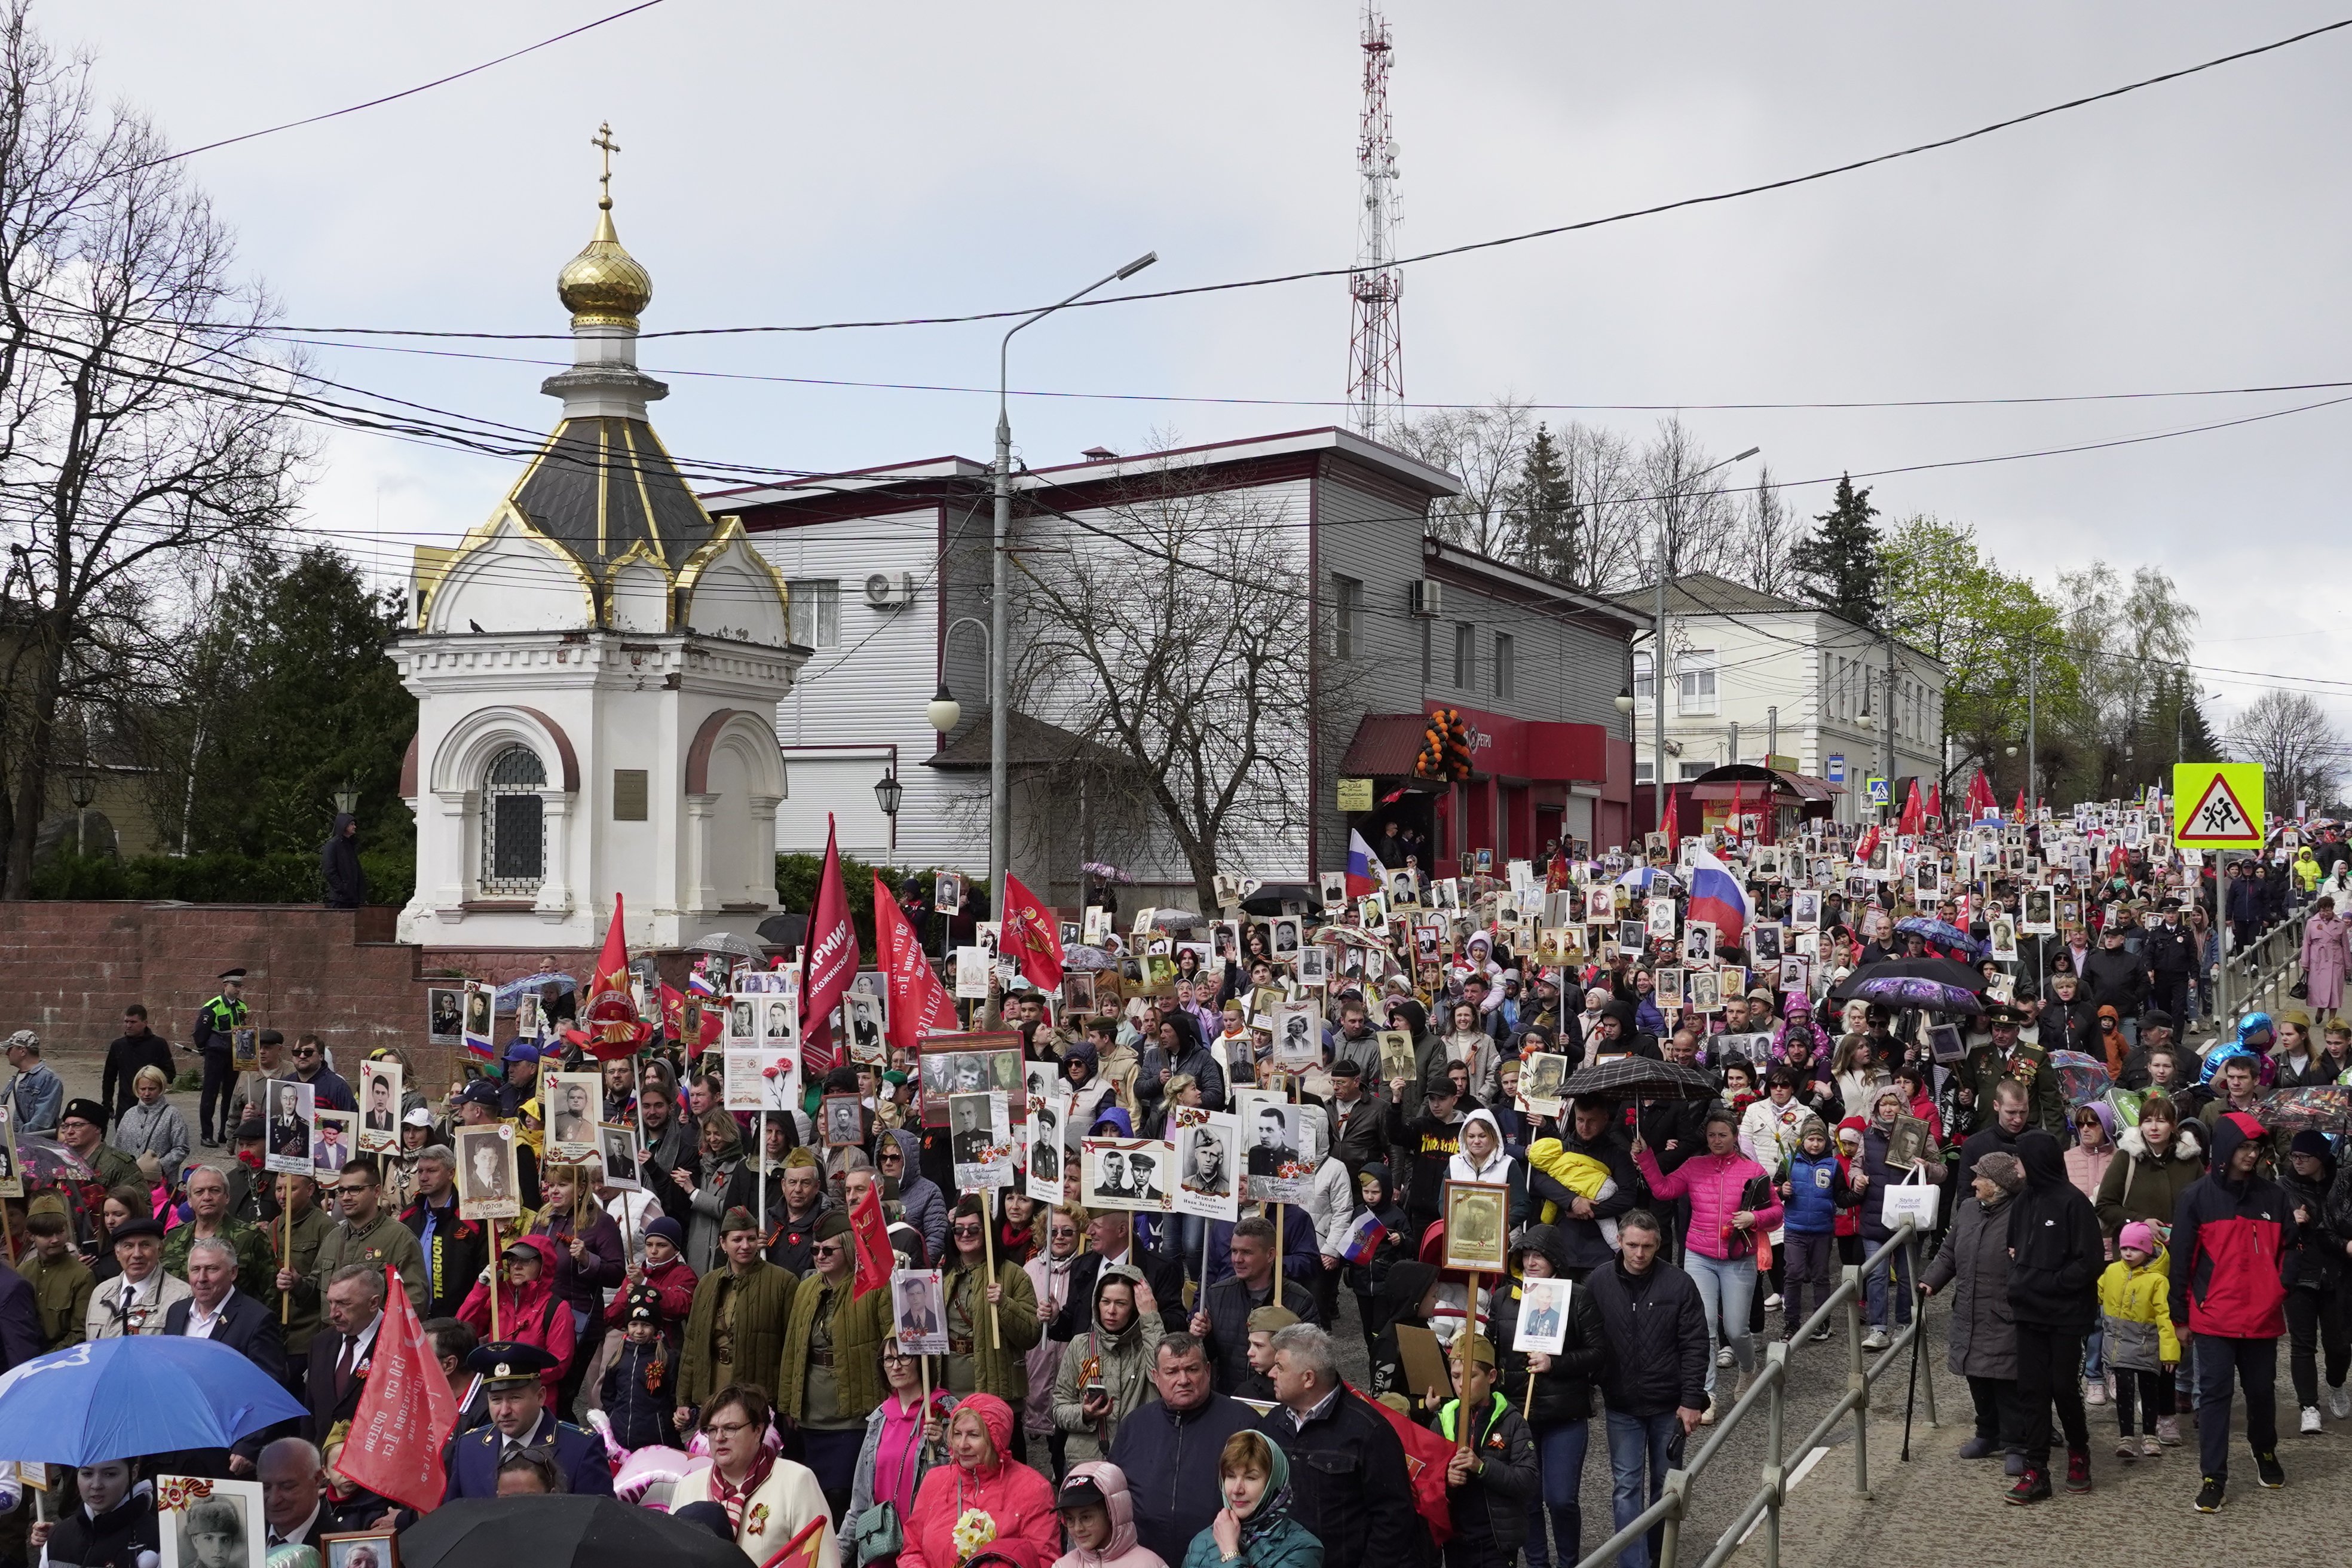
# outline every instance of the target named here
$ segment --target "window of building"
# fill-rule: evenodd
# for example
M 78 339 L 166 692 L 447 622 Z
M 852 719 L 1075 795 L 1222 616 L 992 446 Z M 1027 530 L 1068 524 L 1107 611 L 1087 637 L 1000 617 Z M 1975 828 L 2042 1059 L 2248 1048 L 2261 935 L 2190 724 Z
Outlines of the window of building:
M 1716 649 L 1685 649 L 1677 661 L 1678 685 L 1678 712 L 1684 715 L 1712 715 L 1717 711 Z
M 1509 634 L 1496 633 L 1495 639 L 1494 662 L 1494 689 L 1496 699 L 1510 699 L 1514 694 L 1515 672 L 1515 638 Z
M 1458 623 L 1455 629 L 1454 682 L 1455 688 L 1465 690 L 1474 689 L 1475 683 L 1476 629 L 1474 623 Z
M 1334 656 L 1339 659 L 1346 660 L 1357 658 L 1360 647 L 1363 584 L 1359 580 L 1334 574 Z
M 1678 763 L 1678 775 L 1681 781 L 1696 780 L 1717 764 L 1703 760 L 1683 760 Z
M 1633 694 L 1643 711 L 1647 711 L 1654 698 L 1652 655 L 1646 650 L 1636 650 L 1632 654 Z
M 840 639 L 840 585 L 838 578 L 796 579 L 788 581 L 790 635 L 793 643 L 816 649 L 838 647 Z
M 481 889 L 486 895 L 536 894 L 543 879 L 545 854 L 541 790 L 547 782 L 543 763 L 530 748 L 515 744 L 498 753 L 486 772 L 483 788 Z
M 1637 760 L 1634 764 L 1634 782 L 1638 784 L 1649 784 L 1654 782 L 1654 764 L 1649 760 Z

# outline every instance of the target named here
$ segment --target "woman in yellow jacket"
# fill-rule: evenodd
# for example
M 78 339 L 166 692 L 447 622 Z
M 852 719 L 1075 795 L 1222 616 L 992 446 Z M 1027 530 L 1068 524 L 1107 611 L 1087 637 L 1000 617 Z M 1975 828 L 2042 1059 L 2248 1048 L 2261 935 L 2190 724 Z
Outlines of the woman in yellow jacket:
M 2152 1226 L 2144 1221 L 2124 1226 L 2119 1237 L 2119 1258 L 2106 1267 L 2099 1281 L 2106 1365 L 2116 1377 L 2115 1407 L 2120 1426 L 2116 1456 L 2125 1460 L 2160 1456 L 2162 1447 L 2179 1444 L 2174 1401 L 2174 1373 L 2181 1351 L 2168 1310 L 2168 1258 Z M 2136 1402 L 2147 1429 L 2136 1439 L 2134 1433 Z

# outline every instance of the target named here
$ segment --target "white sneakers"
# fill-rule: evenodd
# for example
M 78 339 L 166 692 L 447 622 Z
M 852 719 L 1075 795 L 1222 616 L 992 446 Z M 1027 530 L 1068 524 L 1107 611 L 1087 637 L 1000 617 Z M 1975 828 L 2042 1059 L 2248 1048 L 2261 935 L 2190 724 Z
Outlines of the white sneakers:
M 1890 1342 L 1889 1335 L 1884 1327 L 1873 1326 L 1867 1332 L 1863 1341 L 1863 1349 L 1869 1352 L 1885 1350 Z
M 2089 1406 L 2102 1406 L 2107 1404 L 2107 1392 L 2103 1379 L 2094 1378 L 2086 1380 L 2084 1390 L 2084 1404 Z
M 1768 1295 L 1763 1304 L 1766 1310 L 1777 1310 L 1783 1305 L 1783 1298 L 1779 1293 Z
M 2323 1430 L 2321 1412 L 2316 1405 L 2307 1405 L 2301 1408 L 2299 1432 L 2302 1436 L 2320 1436 Z
M 1727 1344 L 1719 1348 L 1717 1356 L 1717 1365 L 1720 1368 L 1727 1368 L 1733 1365 L 1735 1358 L 1733 1351 Z
M 2352 1389 L 2340 1384 L 2330 1387 L 2326 1397 L 2330 1414 L 2339 1420 L 2352 1419 Z

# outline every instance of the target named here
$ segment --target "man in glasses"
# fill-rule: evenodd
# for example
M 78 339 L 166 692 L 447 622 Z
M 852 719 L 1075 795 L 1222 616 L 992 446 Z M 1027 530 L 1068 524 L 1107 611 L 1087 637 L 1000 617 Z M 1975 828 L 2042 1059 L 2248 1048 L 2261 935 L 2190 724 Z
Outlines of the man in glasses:
M 537 1347 L 510 1342 L 481 1344 L 466 1362 L 480 1377 L 490 1416 L 489 1425 L 457 1436 L 448 1447 L 446 1498 L 498 1497 L 499 1466 L 512 1456 L 526 1455 L 549 1460 L 573 1494 L 613 1496 L 612 1475 L 599 1439 L 545 1410 L 541 1374 L 556 1366 L 554 1358 Z
M 851 1224 L 844 1210 L 829 1208 L 817 1222 L 810 1251 L 814 1272 L 803 1279 L 793 1301 L 782 1355 L 775 1409 L 796 1424 L 803 1442 L 803 1461 L 814 1475 L 835 1516 L 845 1510 L 869 1415 L 883 1395 L 878 1360 L 885 1335 L 889 1331 L 890 1291 L 877 1289 L 854 1300 L 856 1260 Z
M 415 1234 L 384 1208 L 379 1170 L 373 1155 L 353 1155 L 335 1179 L 341 1223 L 321 1244 L 311 1277 L 317 1279 L 331 1279 L 340 1268 L 361 1264 L 381 1270 L 387 1264 L 398 1271 L 404 1288 L 421 1314 L 427 1300 L 428 1275 Z
M 317 1035 L 304 1035 L 298 1038 L 293 1047 L 292 1058 L 295 1077 L 313 1087 L 315 1101 L 320 1106 L 345 1111 L 357 1112 L 357 1101 L 350 1084 L 327 1064 L 323 1043 Z

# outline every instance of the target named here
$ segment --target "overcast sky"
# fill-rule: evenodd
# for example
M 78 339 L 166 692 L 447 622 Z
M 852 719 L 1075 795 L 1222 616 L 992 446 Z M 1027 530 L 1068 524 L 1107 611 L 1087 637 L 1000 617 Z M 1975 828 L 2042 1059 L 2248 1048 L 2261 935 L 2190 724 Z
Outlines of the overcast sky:
M 1358 8 L 1354 3 L 849 6 L 669 0 L 651 10 L 415 99 L 196 157 L 190 164 L 292 323 L 562 332 L 551 279 L 593 227 L 597 122 L 614 125 L 616 221 L 656 287 L 646 330 L 986 310 L 1058 298 L 1148 248 L 1162 259 L 1132 286 L 1170 287 L 1348 263 L 1354 248 Z M 1548 404 L 1693 404 L 2132 392 L 2347 379 L 2346 265 L 2352 30 L 1965 145 L 1806 187 L 1412 268 L 1402 306 L 1406 398 L 1473 403 L 1506 391 Z M 2336 20 L 2341 5 L 1596 5 L 1393 2 L 1393 94 L 1409 253 L 1769 179 L 1958 131 Z M 2341 469 L 2352 405 L 2088 454 L 1891 476 L 1873 482 L 1881 509 L 1969 521 L 2004 566 L 2043 579 L 2094 560 L 2164 567 L 2202 614 L 2204 686 L 2236 706 L 2272 683 L 2219 669 L 2334 679 L 2347 563 Z M 619 8 L 620 0 L 411 1 L 401 7 L 113 0 L 36 12 L 50 37 L 93 51 L 100 84 L 186 146 L 409 87 Z M 680 458 L 832 470 L 950 452 L 988 457 L 994 396 L 693 377 L 681 372 L 992 386 L 998 327 L 961 326 L 648 342 L 642 360 L 673 384 L 655 420 Z M 1344 282 L 1334 279 L 1064 315 L 1015 340 L 1013 384 L 1037 390 L 1314 401 L 1344 396 L 1349 320 Z M 2343 392 L 1997 408 L 1689 412 L 1718 455 L 1760 443 L 1777 477 L 1797 479 L 2147 435 L 2342 395 Z M 513 478 L 513 464 L 349 434 L 332 440 L 312 501 L 315 520 L 404 574 L 404 539 L 447 539 L 482 520 Z M 1026 397 L 1013 408 L 1018 450 L 1035 466 L 1174 435 L 1201 441 L 1343 421 L 1339 408 Z M 317 361 L 335 379 L 537 429 L 552 421 L 540 365 L 338 349 Z M 1560 411 L 1642 436 L 1655 414 Z M 562 343 L 437 345 L 546 359 Z M 1804 513 L 1827 505 L 1819 486 L 1790 492 Z

